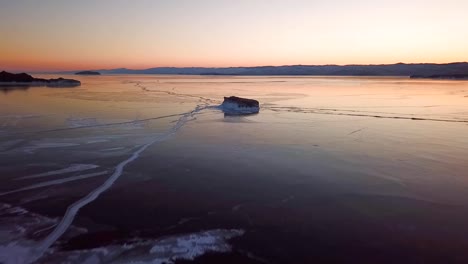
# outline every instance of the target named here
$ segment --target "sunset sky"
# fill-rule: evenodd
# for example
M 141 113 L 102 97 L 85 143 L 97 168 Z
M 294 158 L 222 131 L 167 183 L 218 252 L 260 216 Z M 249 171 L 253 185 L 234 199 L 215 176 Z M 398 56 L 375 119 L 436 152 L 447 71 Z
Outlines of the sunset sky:
M 374 64 L 404 62 L 443 62 L 468 61 L 468 0 L 322 0 L 146 0 L 117 0 L 107 1 L 83 0 L 77 1 L 55 0 L 0 0 L 0 70 L 21 71 L 38 71 L 116 68 L 124 67 L 136 69 L 163 66 L 237 66 L 315 64 Z

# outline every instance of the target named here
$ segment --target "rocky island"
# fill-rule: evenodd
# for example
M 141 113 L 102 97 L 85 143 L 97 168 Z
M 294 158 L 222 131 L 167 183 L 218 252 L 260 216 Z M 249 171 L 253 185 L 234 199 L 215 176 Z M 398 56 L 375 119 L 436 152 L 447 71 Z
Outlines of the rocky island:
M 101 75 L 101 73 L 100 72 L 92 71 L 79 71 L 81 72 L 76 72 L 75 75 Z
M 71 87 L 80 86 L 81 82 L 77 80 L 60 78 L 54 79 L 47 79 L 35 78 L 30 75 L 25 73 L 16 74 L 3 71 L 0 74 L 0 87 L 29 86 L 37 86 L 60 87 Z
M 232 115 L 238 115 L 255 114 L 259 112 L 259 103 L 257 100 L 242 98 L 234 96 L 230 96 L 232 97 L 224 97 L 224 100 L 220 107 L 225 114 Z

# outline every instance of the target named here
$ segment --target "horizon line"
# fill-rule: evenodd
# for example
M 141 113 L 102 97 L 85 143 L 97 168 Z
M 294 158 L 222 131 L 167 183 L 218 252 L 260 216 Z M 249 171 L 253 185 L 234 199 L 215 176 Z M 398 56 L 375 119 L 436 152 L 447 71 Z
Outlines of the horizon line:
M 91 68 L 85 68 L 70 70 L 23 70 L 25 69 L 17 70 L 12 70 L 9 72 L 24 73 L 33 73 L 37 74 L 44 73 L 65 73 L 83 71 L 99 71 L 124 70 L 128 70 L 139 71 L 144 70 L 165 68 L 178 69 L 191 69 L 195 68 L 206 69 L 218 69 L 241 68 L 251 68 L 274 67 L 290 67 L 297 66 L 316 67 L 335 66 L 339 67 L 354 66 L 377 66 L 404 65 L 440 65 L 463 64 L 468 64 L 468 61 L 455 61 L 451 62 L 442 63 L 428 62 L 407 62 L 385 63 L 359 64 L 360 63 L 342 64 L 295 64 L 273 65 L 242 66 L 175 66 L 160 66 L 141 68 L 128 68 L 124 67 L 106 68 L 95 69 Z M 0 71 L 6 71 L 8 70 L 0 69 Z
M 136 70 L 134 71 L 145 70 L 162 68 L 185 69 L 193 68 L 212 69 L 218 69 L 241 68 L 249 68 L 272 67 L 281 67 L 304 66 L 312 66 L 316 67 L 333 66 L 343 67 L 350 66 L 379 66 L 400 65 L 398 64 L 407 65 L 439 65 L 462 64 L 468 64 L 468 61 L 455 61 L 453 62 L 440 63 L 422 62 L 405 62 L 387 63 L 365 64 L 295 64 L 273 65 L 268 65 L 246 66 L 211 66 L 213 67 L 205 66 L 161 66 L 142 68 L 131 68 L 121 67 L 111 68 L 91 69 L 87 68 L 74 70 L 61 70 L 39 71 L 27 71 L 33 73 L 62 73 L 66 72 L 87 71 L 107 71 L 120 69 L 125 70 Z

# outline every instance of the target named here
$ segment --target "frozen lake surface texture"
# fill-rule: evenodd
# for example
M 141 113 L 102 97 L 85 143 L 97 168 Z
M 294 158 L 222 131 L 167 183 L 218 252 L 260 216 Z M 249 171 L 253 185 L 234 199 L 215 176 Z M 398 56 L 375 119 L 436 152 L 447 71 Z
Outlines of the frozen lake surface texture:
M 100 76 L 75 76 L 83 85 L 75 88 L 56 88 L 38 87 L 3 90 L 0 95 L 0 264 L 22 263 L 468 263 L 468 81 L 414 80 L 403 78 L 329 77 L 243 77 L 106 75 Z M 260 101 L 260 112 L 249 115 L 225 114 L 219 106 L 228 95 L 250 98 Z M 39 78 L 56 78 L 50 74 Z

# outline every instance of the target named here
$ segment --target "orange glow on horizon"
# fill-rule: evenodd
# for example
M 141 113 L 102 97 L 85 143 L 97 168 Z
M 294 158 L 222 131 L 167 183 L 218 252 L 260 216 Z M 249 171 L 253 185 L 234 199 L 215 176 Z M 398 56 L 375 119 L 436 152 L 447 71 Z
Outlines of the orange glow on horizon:
M 2 62 L 0 65 L 0 70 L 3 70 L 15 72 L 43 72 L 66 71 L 93 70 L 112 69 L 123 68 L 139 70 L 160 67 L 216 67 L 245 67 L 268 66 L 302 65 L 371 65 L 386 64 L 405 63 L 409 64 L 414 63 L 435 63 L 439 64 L 459 62 L 465 62 L 467 61 L 451 60 L 428 60 L 424 61 L 420 60 L 416 61 L 399 61 L 383 62 L 379 61 L 369 62 L 331 63 L 326 62 L 308 63 L 291 62 L 291 63 L 274 62 L 270 63 L 239 63 L 235 64 L 227 63 L 196 63 L 198 64 L 182 63 L 179 64 L 173 63 L 152 64 L 148 63 L 147 64 L 137 63 L 133 64 L 124 62 L 120 63 L 82 63 L 70 62 L 66 63 L 62 62 L 46 61 L 24 61 Z
M 301 65 L 391 64 L 400 62 L 409 63 L 444 63 L 468 61 L 468 35 L 464 34 L 468 19 L 464 13 L 468 8 L 468 1 L 450 0 L 416 0 L 409 2 L 402 0 L 387 1 L 379 0 L 374 1 L 358 0 L 352 3 L 342 0 L 331 0 L 326 3 L 302 0 L 280 1 L 249 0 L 229 1 L 202 0 L 198 1 L 160 1 L 140 0 L 136 2 L 117 1 L 109 4 L 87 0 L 72 2 L 50 0 L 45 2 L 41 8 L 23 1 L 0 2 L 0 36 L 0 70 L 21 71 L 64 71 L 109 69 L 118 68 L 141 69 L 156 67 L 215 67 Z

